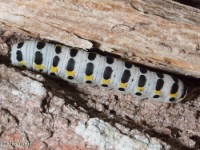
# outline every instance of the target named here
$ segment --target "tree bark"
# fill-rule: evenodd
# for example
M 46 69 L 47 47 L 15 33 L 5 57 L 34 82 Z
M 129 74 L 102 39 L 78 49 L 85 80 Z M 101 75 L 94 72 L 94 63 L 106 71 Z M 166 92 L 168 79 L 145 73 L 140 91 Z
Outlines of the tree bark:
M 58 79 L 49 78 L 27 70 L 23 70 L 10 66 L 6 61 L 6 55 L 9 49 L 8 45 L 16 40 L 25 40 L 27 36 L 60 42 L 72 46 L 88 49 L 94 47 L 119 55 L 124 59 L 169 71 L 200 77 L 200 60 L 200 42 L 199 37 L 200 25 L 200 10 L 186 6 L 167 0 L 159 1 L 161 0 L 95 0 L 91 1 L 87 0 L 39 0 L 35 1 L 21 0 L 0 0 L 0 28 L 5 29 L 0 31 L 0 149 L 16 148 L 43 149 L 68 149 L 72 150 L 123 149 L 129 150 L 136 149 L 155 150 L 184 149 L 200 149 L 200 103 L 199 88 L 187 94 L 193 97 L 175 105 L 162 104 L 147 100 L 138 101 L 129 94 L 124 95 L 111 90 L 106 90 L 79 84 L 71 84 Z M 12 32 L 23 33 L 20 35 Z M 195 82 L 200 80 L 192 79 Z M 189 88 L 193 89 L 195 87 L 191 86 Z
M 20 0 L 2 0 L 0 3 L 0 27 L 6 29 L 35 37 L 39 37 L 43 39 L 56 41 L 68 45 L 83 48 L 91 48 L 93 47 L 116 54 L 119 54 L 123 58 L 137 63 L 144 64 L 151 67 L 197 77 L 200 77 L 200 10 L 190 7 L 168 0 L 159 1 L 161 0 L 117 0 L 96 0 L 92 1 L 84 0 L 70 0 L 66 1 L 54 0 L 40 0 L 36 1 Z

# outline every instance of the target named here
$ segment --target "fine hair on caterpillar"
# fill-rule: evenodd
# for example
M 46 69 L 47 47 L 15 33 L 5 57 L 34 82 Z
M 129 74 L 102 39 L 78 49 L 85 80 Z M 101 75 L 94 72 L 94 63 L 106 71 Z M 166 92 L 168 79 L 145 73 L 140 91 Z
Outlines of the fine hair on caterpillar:
M 103 56 L 93 52 L 86 52 L 86 51 L 71 47 L 57 44 L 51 44 L 46 42 L 35 40 L 29 40 L 27 41 L 21 42 L 13 45 L 10 52 L 10 60 L 12 65 L 20 67 L 25 67 L 32 70 L 47 74 L 51 76 L 55 76 L 60 78 L 69 82 L 78 83 L 82 83 L 96 85 L 103 88 L 113 89 L 120 92 L 132 94 L 134 97 L 138 97 L 142 99 L 146 98 L 160 102 L 171 103 L 175 103 L 179 102 L 185 98 L 187 92 L 184 83 L 179 79 L 174 76 L 169 75 L 161 72 L 151 71 L 143 67 L 138 67 L 132 63 L 115 58 L 111 56 Z

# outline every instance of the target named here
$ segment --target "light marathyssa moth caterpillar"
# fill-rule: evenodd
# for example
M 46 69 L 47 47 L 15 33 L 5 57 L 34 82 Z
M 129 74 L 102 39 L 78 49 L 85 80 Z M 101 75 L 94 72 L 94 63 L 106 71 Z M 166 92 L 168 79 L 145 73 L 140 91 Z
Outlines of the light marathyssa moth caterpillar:
M 14 44 L 11 49 L 10 56 L 11 64 L 19 67 L 23 67 L 43 73 L 45 73 L 51 76 L 56 76 L 65 80 L 69 82 L 82 83 L 97 85 L 103 88 L 113 89 L 120 92 L 127 93 L 131 93 L 134 97 L 138 97 L 141 99 L 147 98 L 153 100 L 161 102 L 170 103 L 175 103 L 179 102 L 185 98 L 187 92 L 184 83 L 179 79 L 173 76 L 159 72 L 154 72 L 142 67 L 138 67 L 130 62 L 123 61 L 119 59 L 108 56 L 103 56 L 96 53 L 86 51 L 71 47 L 54 44 L 49 43 L 35 40 L 30 40 Z

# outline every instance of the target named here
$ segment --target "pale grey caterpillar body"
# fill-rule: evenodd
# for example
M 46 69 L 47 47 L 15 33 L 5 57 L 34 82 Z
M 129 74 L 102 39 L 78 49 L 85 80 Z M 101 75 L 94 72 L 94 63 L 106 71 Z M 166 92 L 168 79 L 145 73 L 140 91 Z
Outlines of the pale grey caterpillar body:
M 132 95 L 141 99 L 148 98 L 156 101 L 170 103 L 176 103 L 180 101 L 185 98 L 187 92 L 183 82 L 179 79 L 175 77 L 170 75 L 152 71 L 146 69 L 141 67 L 137 67 L 133 64 L 129 62 L 125 62 L 119 59 L 114 58 L 109 56 L 102 56 L 98 54 L 81 50 L 75 48 L 53 44 L 48 43 L 34 40 L 30 40 L 32 41 L 27 41 L 18 43 L 13 45 L 10 54 L 11 63 L 16 66 L 22 67 L 22 66 L 32 70 L 38 71 L 52 76 L 56 76 L 70 82 L 91 84 L 100 86 L 100 87 L 113 89 L 125 93 L 131 93 Z

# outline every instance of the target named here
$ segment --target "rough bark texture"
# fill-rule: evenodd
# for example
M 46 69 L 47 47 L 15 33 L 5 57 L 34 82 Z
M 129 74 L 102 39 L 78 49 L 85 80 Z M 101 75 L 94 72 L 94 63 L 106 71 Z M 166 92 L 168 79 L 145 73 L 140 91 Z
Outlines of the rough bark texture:
M 117 0 L 96 0 L 92 1 L 82 0 L 70 0 L 66 1 L 52 0 L 29 1 L 25 0 L 10 0 L 6 1 L 0 1 L 0 27 L 38 37 L 56 41 L 69 45 L 84 48 L 98 47 L 103 50 L 118 54 L 124 58 L 132 61 L 166 70 L 193 76 L 200 77 L 200 51 L 199 53 L 200 45 L 200 10 L 179 4 L 169 0 Z
M 125 59 L 131 60 L 160 68 L 165 68 L 165 70 L 186 74 L 190 74 L 196 77 L 200 77 L 199 70 L 199 44 L 200 19 L 199 10 L 169 1 L 148 0 L 128 1 L 113 1 L 109 0 L 105 1 L 53 1 L 49 0 L 29 1 L 9 0 L 7 1 L 0 1 L 0 24 L 1 28 L 10 30 L 6 31 L 0 30 L 0 149 L 17 149 L 21 148 L 38 149 L 64 149 L 68 150 L 77 149 L 87 149 L 91 150 L 102 149 L 115 149 L 120 150 L 147 149 L 151 150 L 172 149 L 200 149 L 200 96 L 198 96 L 200 89 L 190 85 L 193 93 L 189 93 L 190 97 L 183 102 L 175 105 L 162 104 L 146 100 L 140 101 L 135 100 L 131 95 L 123 95 L 110 90 L 102 90 L 97 87 L 93 87 L 77 84 L 71 84 L 58 79 L 49 78 L 30 71 L 18 69 L 9 65 L 5 56 L 8 54 L 8 46 L 17 41 L 33 37 L 38 37 L 56 41 L 69 45 L 84 48 L 98 47 L 109 52 L 119 54 Z M 190 79 L 191 82 L 199 82 L 199 80 L 194 79 Z M 9 31 L 15 31 L 24 34 L 17 34 Z

